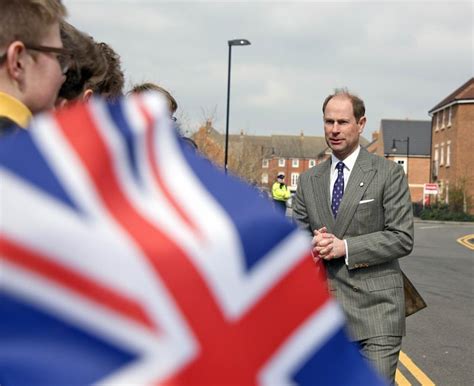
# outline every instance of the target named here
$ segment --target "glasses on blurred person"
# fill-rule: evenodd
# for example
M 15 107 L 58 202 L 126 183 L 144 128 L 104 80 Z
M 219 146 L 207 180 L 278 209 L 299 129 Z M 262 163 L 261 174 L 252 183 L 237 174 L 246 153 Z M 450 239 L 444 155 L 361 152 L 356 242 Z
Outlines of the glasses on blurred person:
M 54 54 L 59 64 L 62 74 L 65 75 L 70 68 L 73 62 L 73 55 L 71 51 L 67 49 L 63 48 L 45 46 L 41 45 L 37 45 L 24 43 L 24 45 L 27 50 L 31 50 L 45 53 L 49 53 Z M 0 64 L 1 66 L 7 57 L 7 52 L 0 56 Z
M 49 53 L 54 54 L 60 66 L 61 71 L 64 76 L 71 66 L 73 61 L 73 55 L 71 51 L 67 49 L 63 48 L 53 47 L 40 45 L 28 44 L 24 43 L 26 49 L 45 53 Z

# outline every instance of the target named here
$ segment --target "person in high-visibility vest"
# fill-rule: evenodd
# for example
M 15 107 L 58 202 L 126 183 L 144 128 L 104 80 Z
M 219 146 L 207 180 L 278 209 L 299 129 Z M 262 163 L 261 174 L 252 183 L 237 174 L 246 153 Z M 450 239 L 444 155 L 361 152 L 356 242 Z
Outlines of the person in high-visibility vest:
M 276 207 L 281 209 L 284 213 L 286 210 L 286 201 L 290 198 L 291 194 L 287 186 L 284 182 L 285 176 L 280 173 L 277 177 L 277 181 L 273 184 L 272 189 L 272 197 Z

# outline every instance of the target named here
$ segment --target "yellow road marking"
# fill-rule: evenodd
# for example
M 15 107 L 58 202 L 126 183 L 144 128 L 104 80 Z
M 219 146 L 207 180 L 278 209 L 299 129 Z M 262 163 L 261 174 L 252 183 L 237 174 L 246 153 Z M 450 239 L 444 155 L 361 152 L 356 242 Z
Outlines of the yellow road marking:
M 474 234 L 468 234 L 470 235 L 466 235 L 457 239 L 457 243 L 458 242 L 462 245 L 472 250 L 474 250 L 474 244 L 468 240 L 473 239 L 474 239 Z
M 422 371 L 417 367 L 414 363 L 405 353 L 401 351 L 400 353 L 399 360 L 415 378 L 424 386 L 433 386 L 435 385 L 433 381 Z
M 401 373 L 399 369 L 397 369 L 396 372 L 395 377 L 395 381 L 397 386 L 411 386 L 411 384 L 403 374 Z

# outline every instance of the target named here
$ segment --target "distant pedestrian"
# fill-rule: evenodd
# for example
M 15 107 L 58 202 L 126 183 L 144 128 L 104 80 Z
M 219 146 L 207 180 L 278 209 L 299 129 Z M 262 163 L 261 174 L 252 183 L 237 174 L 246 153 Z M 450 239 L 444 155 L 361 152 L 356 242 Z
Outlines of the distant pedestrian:
M 272 197 L 276 207 L 281 209 L 285 214 L 286 210 L 286 201 L 290 198 L 291 194 L 287 186 L 284 182 L 286 176 L 280 172 L 277 176 L 277 181 L 273 184 L 272 189 Z

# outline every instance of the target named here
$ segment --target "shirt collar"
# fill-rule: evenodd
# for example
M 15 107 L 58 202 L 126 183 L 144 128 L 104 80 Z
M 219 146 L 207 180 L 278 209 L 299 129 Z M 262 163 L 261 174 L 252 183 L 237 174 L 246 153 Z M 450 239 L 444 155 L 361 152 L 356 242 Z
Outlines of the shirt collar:
M 343 160 L 344 165 L 347 170 L 352 171 L 358 156 L 360 152 L 360 144 L 350 155 Z M 331 171 L 334 171 L 337 163 L 340 161 L 333 153 L 331 156 Z
M 0 92 L 0 116 L 7 117 L 21 127 L 26 128 L 32 116 L 30 110 L 21 102 L 15 98 L 5 93 Z

